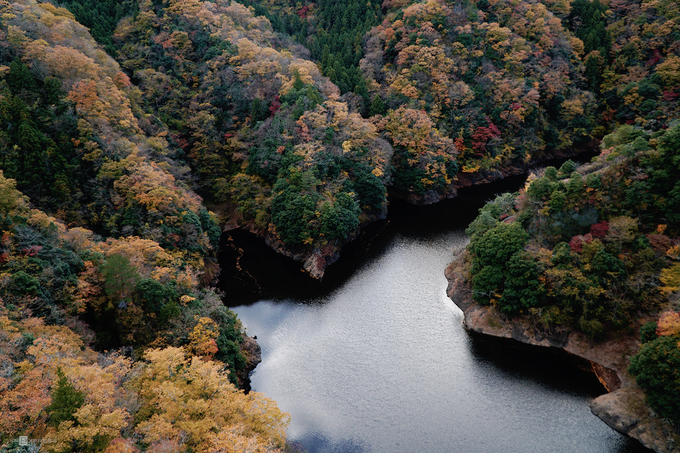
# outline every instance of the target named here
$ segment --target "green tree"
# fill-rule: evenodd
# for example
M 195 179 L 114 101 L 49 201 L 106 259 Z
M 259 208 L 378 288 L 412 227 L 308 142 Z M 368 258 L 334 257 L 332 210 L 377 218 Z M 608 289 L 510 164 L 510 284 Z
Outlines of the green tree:
M 509 313 L 513 313 L 534 307 L 536 307 L 540 304 L 545 292 L 543 286 L 540 282 L 539 277 L 538 267 L 532 255 L 526 252 L 520 252 L 514 254 L 507 265 L 507 276 L 503 293 L 498 305 L 501 312 Z
M 152 279 L 144 279 L 139 281 L 136 286 L 136 293 L 143 307 L 150 312 L 158 312 L 166 303 L 169 300 L 171 291 L 170 291 L 162 284 Z
M 74 414 L 85 402 L 84 394 L 76 389 L 71 383 L 59 367 L 57 370 L 57 382 L 51 393 L 52 401 L 50 405 L 45 409 L 49 416 L 49 420 L 50 424 L 56 427 L 61 423 L 65 421 L 73 421 L 77 423 Z
M 37 85 L 33 76 L 27 66 L 19 60 L 15 60 L 10 65 L 10 69 L 7 78 L 8 85 L 9 85 L 13 92 L 29 91 L 33 91 L 37 89 Z
M 105 287 L 107 295 L 113 298 L 124 299 L 132 294 L 136 287 L 139 279 L 139 276 L 136 270 L 131 264 L 128 258 L 122 255 L 116 254 L 112 254 L 107 257 L 106 261 L 103 265 L 101 270 L 105 280 Z
M 329 239 L 343 239 L 349 236 L 359 226 L 359 215 L 361 211 L 355 199 L 345 192 L 341 192 L 336 195 L 335 200 L 325 202 L 322 206 L 321 211 L 321 225 L 320 232 Z
M 359 207 L 364 208 L 379 210 L 383 208 L 385 204 L 387 195 L 385 185 L 372 171 L 368 165 L 360 162 L 355 164 L 351 163 L 352 171 L 354 178 L 350 188 L 355 192 L 358 197 Z
M 383 115 L 387 112 L 387 108 L 384 103 L 380 96 L 376 95 L 373 100 L 370 107 L 369 112 L 369 116 L 379 115 Z
M 472 255 L 472 281 L 474 289 L 475 299 L 481 302 L 488 302 L 503 297 L 501 311 L 510 312 L 520 309 L 523 304 L 517 301 L 528 290 L 521 283 L 509 281 L 514 278 L 523 278 L 536 273 L 530 262 L 520 258 L 514 259 L 515 255 L 522 251 L 529 237 L 528 233 L 517 223 L 498 223 L 492 228 L 480 235 L 474 237 L 468 248 Z M 533 301 L 528 299 L 527 304 L 534 305 Z M 512 266 L 508 267 L 508 262 L 513 262 Z M 508 294 L 504 295 L 507 288 Z
M 314 186 L 316 180 L 310 172 L 301 172 L 295 169 L 290 169 L 290 178 L 280 178 L 275 185 L 273 190 L 275 194 L 272 203 L 272 220 L 277 232 L 286 244 L 294 246 L 307 242 L 316 238 L 318 232 L 313 230 L 312 221 L 316 220 L 316 206 L 321 196 L 315 191 L 308 190 Z
M 489 230 L 482 235 L 475 241 L 471 242 L 469 249 L 474 256 L 474 268 L 480 269 L 488 265 L 496 266 L 508 263 L 514 254 L 522 250 L 529 237 L 528 233 L 517 223 L 499 223 L 496 227 Z
M 15 292 L 22 295 L 27 294 L 34 294 L 38 293 L 40 288 L 40 284 L 39 280 L 23 271 L 24 270 L 20 270 L 12 276 L 12 287 Z
M 649 321 L 640 328 L 640 341 L 644 344 L 655 340 L 659 337 L 656 332 L 657 328 L 657 323 L 653 321 Z
M 493 227 L 498 223 L 500 216 L 509 215 L 513 212 L 516 198 L 515 194 L 505 193 L 497 197 L 493 201 L 486 203 L 483 207 L 479 209 L 479 214 L 477 218 L 471 222 L 465 232 L 466 234 L 474 239 L 476 236 L 480 236 Z
M 676 422 L 680 422 L 680 349 L 679 345 L 680 341 L 679 336 L 665 336 L 644 344 L 638 353 L 631 360 L 629 371 L 636 379 L 637 383 L 646 392 L 647 400 L 651 407 L 663 417 L 670 419 Z

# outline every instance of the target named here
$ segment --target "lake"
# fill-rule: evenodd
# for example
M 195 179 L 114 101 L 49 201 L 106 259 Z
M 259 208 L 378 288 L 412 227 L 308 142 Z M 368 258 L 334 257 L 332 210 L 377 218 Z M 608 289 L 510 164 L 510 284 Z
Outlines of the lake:
M 462 311 L 445 295 L 444 269 L 469 241 L 462 230 L 475 217 L 478 208 L 496 192 L 519 187 L 524 179 L 516 178 L 475 191 L 465 191 L 459 198 L 428 207 L 415 207 L 394 202 L 389 218 L 368 228 L 359 240 L 348 247 L 338 263 L 331 266 L 321 284 L 306 277 L 295 263 L 280 258 L 258 240 L 242 232 L 232 232 L 228 254 L 222 260 L 223 269 L 235 259 L 238 263 L 237 276 L 222 283 L 229 302 L 251 335 L 255 335 L 262 348 L 262 361 L 251 375 L 252 389 L 275 399 L 281 409 L 292 415 L 288 439 L 307 452 L 462 452 L 528 452 L 629 453 L 650 451 L 608 427 L 589 411 L 589 401 L 605 391 L 594 376 L 558 354 L 472 336 L 462 328 Z

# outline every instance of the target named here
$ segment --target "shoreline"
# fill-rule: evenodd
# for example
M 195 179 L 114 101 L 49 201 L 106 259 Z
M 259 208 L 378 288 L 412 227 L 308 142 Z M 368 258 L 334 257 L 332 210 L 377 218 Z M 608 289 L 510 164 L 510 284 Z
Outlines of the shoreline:
M 267 228 L 258 227 L 251 221 L 245 221 L 238 212 L 235 206 L 229 205 L 222 206 L 221 216 L 226 219 L 222 221 L 222 233 L 238 229 L 252 233 L 263 240 L 266 245 L 278 253 L 302 264 L 303 270 L 313 278 L 317 280 L 322 280 L 326 269 L 338 260 L 344 246 L 353 241 L 359 236 L 363 229 L 377 221 L 386 219 L 388 215 L 388 208 L 387 203 L 382 210 L 363 214 L 364 218 L 356 230 L 345 239 L 323 245 L 301 246 L 291 247 L 286 245 L 271 227 Z M 400 195 L 391 193 L 388 198 L 402 200 L 412 205 L 421 206 L 432 205 L 447 199 L 457 198 L 459 189 L 483 185 L 503 180 L 508 177 L 525 174 L 531 166 L 524 168 L 513 167 L 509 166 L 491 170 L 484 170 L 474 173 L 458 175 L 458 179 L 452 183 L 444 193 L 438 193 L 431 191 L 419 195 L 413 194 Z
M 629 360 L 635 353 L 640 344 L 632 335 L 598 343 L 592 341 L 580 332 L 561 330 L 546 332 L 533 325 L 529 317 L 517 317 L 510 319 L 503 319 L 492 307 L 479 305 L 472 298 L 472 290 L 466 279 L 466 272 L 463 264 L 464 252 L 446 267 L 445 273 L 448 283 L 446 294 L 464 313 L 463 325 L 466 330 L 481 335 L 523 343 L 532 347 L 553 348 L 586 361 L 595 375 L 608 393 L 599 396 L 590 403 L 591 412 L 615 430 L 639 441 L 642 445 L 659 453 L 670 453 L 680 451 L 680 436 L 673 433 L 673 427 L 655 415 L 646 404 L 644 395 L 627 371 Z
M 326 269 L 338 260 L 344 246 L 356 239 L 364 228 L 377 221 L 386 219 L 388 215 L 388 208 L 387 203 L 381 210 L 363 214 L 364 218 L 356 230 L 345 239 L 324 245 L 301 246 L 293 247 L 288 246 L 280 239 L 270 224 L 269 228 L 257 227 L 253 221 L 245 221 L 234 205 L 226 204 L 220 209 L 222 219 L 222 232 L 226 232 L 236 229 L 241 229 L 252 233 L 264 240 L 267 245 L 278 253 L 301 263 L 304 270 L 314 279 L 322 280 Z M 552 161 L 571 158 L 576 158 L 581 154 L 595 153 L 595 147 L 591 146 L 572 153 L 560 152 L 547 159 L 540 159 L 532 161 L 520 166 L 502 165 L 495 168 L 477 171 L 473 173 L 459 173 L 454 181 L 441 193 L 430 191 L 421 194 L 407 193 L 409 194 L 389 193 L 388 199 L 402 200 L 410 204 L 418 206 L 426 206 L 457 197 L 459 190 L 477 186 L 481 186 L 500 181 L 509 177 L 527 174 L 533 168 L 540 165 L 549 165 Z

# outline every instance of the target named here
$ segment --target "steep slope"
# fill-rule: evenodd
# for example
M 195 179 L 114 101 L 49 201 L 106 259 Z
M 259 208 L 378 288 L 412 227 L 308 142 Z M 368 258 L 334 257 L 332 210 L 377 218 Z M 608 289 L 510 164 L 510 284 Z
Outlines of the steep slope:
M 283 446 L 287 416 L 261 395 L 240 393 L 234 384 L 242 384 L 250 365 L 242 352 L 245 334 L 235 315 L 224 306 L 216 292 L 199 284 L 195 267 L 150 240 L 134 237 L 102 240 L 84 227 L 69 228 L 54 218 L 28 206 L 28 199 L 16 190 L 16 181 L 0 175 L 0 411 L 0 441 L 4 452 L 19 449 L 18 436 L 29 436 L 32 444 L 48 451 L 82 450 L 93 451 L 139 451 L 138 446 L 154 451 L 164 448 L 217 448 L 237 442 L 268 450 Z M 175 396 L 168 401 L 165 391 Z
M 214 218 L 190 186 L 190 172 L 165 139 L 167 128 L 148 135 L 136 118 L 138 92 L 117 64 L 96 43 L 66 9 L 28 0 L 0 3 L 0 273 L 0 407 L 3 412 L 0 433 L 3 451 L 21 449 L 18 436 L 29 436 L 34 447 L 50 451 L 118 451 L 204 449 L 240 445 L 275 451 L 284 445 L 287 416 L 261 395 L 244 395 L 234 385 L 245 386 L 254 358 L 246 353 L 254 347 L 234 313 L 225 308 L 212 283 L 218 270 L 212 260 L 220 233 Z M 171 388 L 184 396 L 169 401 L 162 395 Z
M 522 171 L 529 163 L 563 153 L 573 153 L 590 140 L 592 96 L 581 88 L 580 41 L 562 29 L 560 19 L 541 5 L 522 4 L 515 14 L 506 14 L 504 4 L 487 5 L 487 13 L 470 4 L 464 11 L 434 1 L 416 5 L 385 4 L 386 20 L 367 35 L 361 65 L 363 76 L 369 83 L 363 102 L 352 94 L 343 95 L 306 57 L 307 51 L 273 31 L 268 20 L 235 3 L 169 2 L 166 6 L 141 1 L 139 15 L 121 22 L 114 36 L 121 64 L 140 91 L 139 116 L 150 134 L 157 127 L 167 127 L 172 144 L 181 148 L 212 200 L 238 208 L 229 212 L 232 222 L 264 235 L 279 251 L 306 261 L 305 268 L 317 277 L 336 258 L 340 248 L 362 225 L 386 214 L 386 187 L 415 202 L 429 203 L 455 195 L 457 187 Z M 329 29 L 334 36 L 341 32 L 360 33 L 366 25 L 329 20 L 330 5 L 321 4 L 304 9 L 306 33 Z M 286 4 L 255 3 L 271 17 L 290 19 L 293 10 Z M 523 10 L 536 18 L 530 25 L 520 17 Z M 317 50 L 319 43 L 309 34 L 305 42 Z M 368 110 L 376 115 L 368 122 L 358 114 Z M 330 63 L 320 62 L 327 73 Z M 356 51 L 347 61 L 356 60 Z
M 55 7 L 48 3 L 15 2 L 3 6 L 2 28 L 6 38 L 2 55 L 3 80 L 0 114 L 6 127 L 0 134 L 0 167 L 40 206 L 76 224 L 89 225 L 111 235 L 135 235 L 154 240 L 166 247 L 179 250 L 199 261 L 202 253 L 214 250 L 219 235 L 214 218 L 201 204 L 201 200 L 182 180 L 188 169 L 174 160 L 163 133 L 153 136 L 142 130 L 133 112 L 134 89 L 116 62 L 100 49 L 82 26 L 78 24 L 67 10 Z
M 390 118 L 399 112 L 423 111 L 440 134 L 455 142 L 458 179 L 463 179 L 478 172 L 515 167 L 522 169 L 529 163 L 582 149 L 591 140 L 593 96 L 583 88 L 581 73 L 582 43 L 562 27 L 559 13 L 568 10 L 567 5 L 548 6 L 534 2 L 466 2 L 456 5 L 433 0 L 422 3 L 391 2 L 384 5 L 388 10 L 385 21 L 368 34 L 366 44 L 366 56 L 360 63 L 369 85 L 373 112 Z M 395 189 L 405 194 L 420 194 L 431 189 L 442 195 L 452 189 L 444 183 L 420 184 L 424 167 L 413 163 L 418 153 L 406 146 L 401 146 L 396 138 L 391 141 L 395 147 Z
M 139 118 L 148 132 L 165 127 L 173 144 L 181 149 L 197 174 L 206 192 L 215 203 L 227 203 L 236 210 L 230 212 L 231 221 L 266 236 L 282 252 L 306 261 L 306 268 L 315 276 L 322 276 L 324 267 L 334 260 L 341 245 L 353 236 L 359 226 L 385 214 L 390 148 L 378 135 L 373 125 L 351 111 L 339 98 L 338 89 L 309 61 L 296 56 L 297 48 L 274 34 L 268 21 L 235 2 L 170 2 L 166 7 L 142 1 L 138 16 L 121 22 L 114 36 L 122 66 L 128 71 L 134 84 L 139 87 Z

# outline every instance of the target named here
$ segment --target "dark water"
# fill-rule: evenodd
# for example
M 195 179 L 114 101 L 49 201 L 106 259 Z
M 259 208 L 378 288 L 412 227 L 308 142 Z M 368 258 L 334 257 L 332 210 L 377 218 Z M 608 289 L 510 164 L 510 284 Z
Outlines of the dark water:
M 595 377 L 557 355 L 471 336 L 462 327 L 462 313 L 445 294 L 444 268 L 468 243 L 461 230 L 472 220 L 478 207 L 495 192 L 522 185 L 522 178 L 431 207 L 393 206 L 391 219 L 375 225 L 332 266 L 323 283 L 313 282 L 287 260 L 277 261 L 276 256 L 245 235 L 235 235 L 229 246 L 242 271 L 223 286 L 250 335 L 257 335 L 264 359 L 252 374 L 252 390 L 265 393 L 292 416 L 288 438 L 310 452 L 489 452 L 588 452 L 627 453 L 648 451 L 614 431 L 589 412 L 589 400 L 604 392 Z M 222 264 L 225 268 L 231 258 L 228 252 Z

